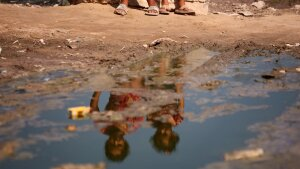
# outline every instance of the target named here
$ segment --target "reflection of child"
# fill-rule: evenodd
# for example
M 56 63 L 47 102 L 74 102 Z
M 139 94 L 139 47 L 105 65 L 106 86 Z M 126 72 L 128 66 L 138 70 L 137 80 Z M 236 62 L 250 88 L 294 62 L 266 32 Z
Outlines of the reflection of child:
M 113 122 L 111 121 L 101 121 L 102 124 L 109 124 L 100 130 L 101 132 L 109 136 L 109 137 L 105 144 L 105 153 L 107 158 L 112 161 L 122 161 L 126 158 L 129 153 L 129 143 L 125 140 L 124 136 L 129 133 L 135 130 L 139 127 L 139 123 L 145 119 L 142 117 L 126 117 L 124 121 Z M 141 98 L 135 94 L 129 93 L 121 94 L 111 94 L 108 103 L 105 108 L 107 110 L 117 111 L 121 111 L 128 107 L 135 102 L 139 101 Z M 101 93 L 96 91 L 94 93 L 90 103 L 91 111 L 99 111 L 98 103 Z M 98 121 L 94 123 L 99 123 Z
M 106 127 L 101 130 L 104 134 L 108 135 L 109 137 L 105 144 L 105 153 L 107 158 L 112 161 L 122 161 L 126 158 L 129 153 L 129 146 L 128 142 L 124 139 L 124 136 L 127 132 L 127 126 L 121 123 L 119 124 L 114 124 Z
M 183 103 L 182 105 L 180 100 L 177 104 L 173 104 L 167 105 L 162 107 L 161 110 L 155 113 L 151 114 L 147 116 L 147 120 L 153 122 L 153 126 L 157 129 L 155 133 L 151 138 L 151 142 L 156 150 L 160 152 L 165 152 L 163 153 L 169 154 L 175 151 L 177 143 L 179 142 L 179 138 L 178 134 L 173 131 L 171 127 L 179 125 L 183 120 L 183 116 L 182 118 L 183 112 Z

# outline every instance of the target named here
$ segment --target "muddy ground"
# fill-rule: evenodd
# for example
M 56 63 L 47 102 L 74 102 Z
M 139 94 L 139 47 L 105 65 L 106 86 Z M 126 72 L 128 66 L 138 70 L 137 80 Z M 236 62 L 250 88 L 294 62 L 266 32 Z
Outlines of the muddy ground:
M 300 24 L 299 9 L 288 6 L 284 9 L 278 9 L 272 12 L 267 8 L 260 10 L 253 9 L 248 5 L 253 1 L 227 1 L 222 3 L 218 0 L 209 2 L 211 7 L 208 15 L 188 16 L 181 16 L 173 14 L 166 16 L 161 15 L 156 17 L 145 16 L 143 10 L 131 9 L 127 16 L 123 17 L 113 14 L 114 8 L 110 5 L 93 4 L 89 3 L 62 7 L 45 6 L 45 7 L 10 4 L 0 4 L 0 44 L 1 50 L 0 73 L 0 84 L 4 85 L 15 80 L 60 69 L 74 71 L 81 78 L 80 83 L 87 81 L 89 74 L 97 73 L 104 68 L 121 67 L 126 64 L 133 63 L 144 58 L 153 56 L 157 53 L 166 52 L 175 55 L 181 55 L 200 46 L 222 53 L 211 61 L 220 68 L 224 67 L 224 63 L 246 54 L 250 51 L 256 49 L 268 49 L 276 53 L 285 52 L 292 53 L 294 57 L 299 57 L 300 51 L 300 46 L 287 46 L 287 44 L 293 45 L 300 42 Z M 60 92 L 72 87 L 76 88 L 78 83 L 68 81 L 66 86 L 62 81 L 54 91 L 38 83 L 30 86 L 31 91 Z M 236 7 L 245 3 L 254 13 L 254 17 L 246 17 L 239 15 L 230 15 Z M 151 42 L 160 38 L 170 38 L 152 47 Z M 212 14 L 219 11 L 228 13 Z

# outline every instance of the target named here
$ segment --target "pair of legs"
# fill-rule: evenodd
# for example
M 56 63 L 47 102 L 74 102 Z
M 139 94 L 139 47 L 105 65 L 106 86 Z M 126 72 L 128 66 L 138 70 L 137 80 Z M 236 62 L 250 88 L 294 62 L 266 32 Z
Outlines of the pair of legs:
M 155 0 L 147 0 L 149 7 L 146 13 L 148 15 L 153 15 L 155 16 L 159 14 L 159 13 L 164 14 L 169 14 L 170 9 L 169 8 L 169 4 L 168 0 L 162 0 L 162 5 L 160 9 L 157 6 L 157 4 Z M 195 15 L 195 12 L 192 10 L 186 7 L 185 6 L 185 0 L 177 0 L 176 3 L 175 12 L 176 14 L 180 14 Z M 117 14 L 121 15 L 123 16 L 127 14 L 128 10 L 127 8 L 129 0 L 121 0 L 119 6 L 116 8 L 114 13 Z

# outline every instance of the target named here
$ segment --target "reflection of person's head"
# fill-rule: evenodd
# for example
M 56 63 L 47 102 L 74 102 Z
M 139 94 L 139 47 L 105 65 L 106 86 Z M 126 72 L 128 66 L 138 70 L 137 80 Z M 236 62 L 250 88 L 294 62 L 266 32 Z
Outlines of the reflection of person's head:
M 176 150 L 176 146 L 179 141 L 179 137 L 172 129 L 172 125 L 168 123 L 156 122 L 155 121 L 154 125 L 157 129 L 154 135 L 152 136 L 151 141 L 153 145 L 153 146 L 158 152 L 162 152 L 168 154 L 169 154 Z
M 125 132 L 116 126 L 113 125 L 106 128 L 105 134 L 109 135 L 109 137 L 105 144 L 105 152 L 106 156 L 109 160 L 119 162 L 117 161 L 122 161 L 126 158 L 129 153 L 129 145 L 125 139 L 124 138 Z

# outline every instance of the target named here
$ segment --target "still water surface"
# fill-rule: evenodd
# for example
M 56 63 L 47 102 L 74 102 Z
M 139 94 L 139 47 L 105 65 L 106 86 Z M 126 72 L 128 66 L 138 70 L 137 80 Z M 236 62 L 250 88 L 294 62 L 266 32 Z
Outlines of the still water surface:
M 2 130 L 10 128 L 16 129 L 10 134 L 3 132 L 0 137 L 1 148 L 0 169 L 36 169 L 51 168 L 55 169 L 78 168 L 166 168 L 179 169 L 186 168 L 191 169 L 202 168 L 211 163 L 224 160 L 224 154 L 232 151 L 248 148 L 247 140 L 256 137 L 256 133 L 249 131 L 249 126 L 261 122 L 271 121 L 280 115 L 296 103 L 299 97 L 299 72 L 288 72 L 278 78 L 264 79 L 261 74 L 270 73 L 275 68 L 294 68 L 300 65 L 298 60 L 290 56 L 273 55 L 268 57 L 256 56 L 251 56 L 239 59 L 224 67 L 221 72 L 202 74 L 200 67 L 217 54 L 203 49 L 199 49 L 185 56 L 174 58 L 167 55 L 163 55 L 141 61 L 120 71 L 112 71 L 109 75 L 115 82 L 114 86 L 108 90 L 79 90 L 64 97 L 47 97 L 46 102 L 55 102 L 51 108 L 42 108 L 36 115 L 2 126 Z M 1 106 L 1 110 L 5 111 L 5 106 Z M 70 108 L 75 108 L 71 112 Z

